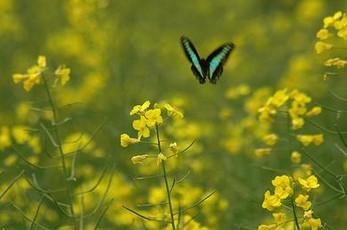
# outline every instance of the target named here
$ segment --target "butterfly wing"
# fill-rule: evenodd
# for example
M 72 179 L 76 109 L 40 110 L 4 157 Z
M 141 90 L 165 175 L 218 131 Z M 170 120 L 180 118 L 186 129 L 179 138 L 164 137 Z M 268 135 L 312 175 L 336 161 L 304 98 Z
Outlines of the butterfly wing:
M 208 64 L 208 76 L 211 83 L 216 83 L 223 71 L 223 66 L 227 60 L 231 52 L 234 48 L 235 47 L 233 43 L 228 43 L 221 46 L 214 51 L 208 56 L 206 60 Z
M 206 77 L 204 73 L 205 72 L 202 65 L 201 64 L 201 60 L 198 53 L 195 48 L 191 41 L 186 37 L 182 36 L 181 39 L 181 43 L 186 56 L 187 56 L 188 60 L 192 63 L 192 68 L 191 66 L 192 71 L 199 81 L 200 83 L 204 83 L 206 79 Z

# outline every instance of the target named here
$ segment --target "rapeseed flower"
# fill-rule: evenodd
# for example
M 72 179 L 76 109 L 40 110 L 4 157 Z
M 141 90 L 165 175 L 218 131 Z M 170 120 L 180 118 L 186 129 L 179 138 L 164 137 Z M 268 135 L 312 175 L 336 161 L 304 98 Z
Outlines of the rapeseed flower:
M 309 197 L 308 195 L 299 194 L 295 199 L 295 202 L 296 206 L 303 208 L 304 210 L 308 210 L 311 206 L 312 204 L 309 200 L 308 201 Z
M 143 116 L 141 116 L 139 120 L 134 120 L 132 124 L 134 129 L 138 131 L 138 139 L 141 139 L 141 137 L 145 137 L 145 138 L 150 136 L 150 131 L 148 127 L 147 126 L 147 121 L 145 117 Z
M 23 81 L 23 88 L 28 92 L 32 89 L 34 85 L 37 85 L 41 83 L 42 73 L 47 69 L 46 66 L 47 65 L 45 56 L 39 56 L 37 62 L 37 64 L 29 68 L 28 69 L 26 74 L 19 74 L 17 73 L 12 76 L 14 83 L 17 84 Z
M 304 190 L 309 191 L 312 189 L 318 188 L 321 185 L 319 185 L 317 177 L 313 175 L 309 176 L 308 178 L 304 179 L 299 177 L 298 180 L 299 184 L 301 185 Z
M 131 144 L 134 144 L 139 142 L 139 140 L 135 138 L 130 137 L 128 134 L 121 134 L 120 140 L 122 148 L 123 147 L 127 147 Z

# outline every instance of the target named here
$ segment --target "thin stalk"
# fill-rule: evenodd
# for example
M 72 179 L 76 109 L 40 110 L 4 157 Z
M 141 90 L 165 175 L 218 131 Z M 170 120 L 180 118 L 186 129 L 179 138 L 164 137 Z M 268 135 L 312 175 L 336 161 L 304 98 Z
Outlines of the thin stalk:
M 77 226 L 73 205 L 73 200 L 71 184 L 70 183 L 67 179 L 69 177 L 67 169 L 65 157 L 64 152 L 62 146 L 62 140 L 61 142 L 59 131 L 56 125 L 53 125 L 53 131 L 56 138 L 55 142 L 57 143 L 58 150 L 60 155 L 63 174 L 64 176 L 64 180 L 66 184 L 68 192 L 70 205 L 70 211 L 73 218 L 74 226 L 76 230 L 78 229 L 78 224 Z M 46 76 L 43 76 L 43 80 L 51 110 L 53 114 L 53 119 L 52 123 L 55 124 L 58 122 L 58 115 L 57 108 L 54 102 L 53 97 L 49 88 L 49 86 L 45 77 Z
M 291 198 L 291 203 L 294 217 L 295 223 L 297 230 L 300 230 L 300 228 L 298 220 L 296 211 L 293 198 Z
M 166 190 L 168 201 L 170 212 L 171 221 L 171 225 L 173 230 L 176 230 L 174 217 L 172 203 L 171 198 L 171 194 L 169 186 L 168 181 L 166 170 L 165 161 L 163 160 L 161 161 L 164 178 Z M 161 145 L 159 132 L 159 128 L 157 124 L 156 125 L 156 133 L 158 146 L 159 154 L 162 153 L 161 149 Z

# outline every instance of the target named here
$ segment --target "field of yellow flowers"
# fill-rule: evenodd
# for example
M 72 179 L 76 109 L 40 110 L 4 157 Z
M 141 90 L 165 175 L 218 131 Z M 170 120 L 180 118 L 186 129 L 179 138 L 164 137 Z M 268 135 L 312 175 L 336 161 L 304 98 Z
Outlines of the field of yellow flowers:
M 347 225 L 347 2 L 343 0 L 235 0 L 201 1 L 39 0 L 0 0 L 0 229 L 59 230 L 123 229 L 218 230 L 301 230 L 310 229 L 345 230 Z M 232 42 L 236 47 L 225 64 L 223 74 L 216 84 L 200 84 L 195 78 L 180 43 L 181 35 L 190 37 L 203 57 L 223 43 Z

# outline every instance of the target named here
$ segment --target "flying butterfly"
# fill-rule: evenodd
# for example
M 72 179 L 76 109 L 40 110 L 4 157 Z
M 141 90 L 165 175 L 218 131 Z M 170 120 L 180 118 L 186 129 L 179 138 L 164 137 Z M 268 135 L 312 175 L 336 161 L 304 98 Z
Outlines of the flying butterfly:
M 193 44 L 187 37 L 183 36 L 181 38 L 181 42 L 184 52 L 188 59 L 192 63 L 191 69 L 194 74 L 201 84 L 205 83 L 207 78 L 211 83 L 215 84 L 220 77 L 223 71 L 223 66 L 227 60 L 231 52 L 235 46 L 233 43 L 228 43 L 224 44 L 212 52 L 206 59 L 200 58 L 198 53 Z

